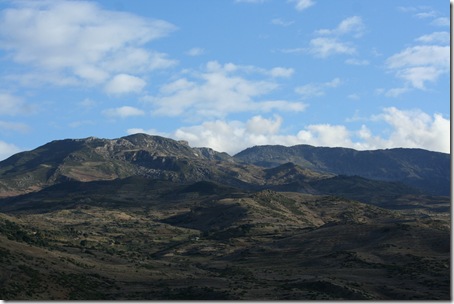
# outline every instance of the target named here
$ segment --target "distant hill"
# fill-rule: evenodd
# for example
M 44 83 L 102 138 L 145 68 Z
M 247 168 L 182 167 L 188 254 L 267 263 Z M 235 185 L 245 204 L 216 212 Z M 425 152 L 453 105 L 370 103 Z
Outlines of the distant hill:
M 281 191 L 294 191 L 302 193 L 340 195 L 371 202 L 366 196 L 370 194 L 385 199 L 408 195 L 430 194 L 435 195 L 449 195 L 450 185 L 450 155 L 417 149 L 398 149 L 367 151 L 359 151 L 343 148 L 326 148 L 303 145 L 290 147 L 276 146 L 260 146 L 247 149 L 232 157 L 225 153 L 220 153 L 208 148 L 192 148 L 185 142 L 162 137 L 143 134 L 137 134 L 111 140 L 91 137 L 83 139 L 69 139 L 53 141 L 33 150 L 16 154 L 0 163 L 0 197 L 8 197 L 37 191 L 50 186 L 71 181 L 89 182 L 114 180 L 137 176 L 168 181 L 179 184 L 187 184 L 199 182 L 208 182 L 246 190 L 274 189 Z M 203 188 L 204 184 L 198 184 Z
M 306 145 L 289 146 L 268 146 L 256 146 L 245 150 L 235 155 L 235 159 L 241 162 L 271 168 L 285 163 L 292 162 L 302 167 L 317 171 L 350 176 L 356 175 L 364 178 L 387 181 L 398 181 L 419 188 L 428 193 L 439 195 L 450 195 L 450 155 L 448 154 L 418 149 L 406 149 L 402 148 L 381 150 L 361 151 L 345 148 L 337 148 L 317 147 Z

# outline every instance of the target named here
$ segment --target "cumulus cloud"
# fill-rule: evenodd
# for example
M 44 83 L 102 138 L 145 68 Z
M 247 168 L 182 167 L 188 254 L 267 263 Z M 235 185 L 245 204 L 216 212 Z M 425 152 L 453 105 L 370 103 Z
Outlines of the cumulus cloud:
M 255 145 L 277 144 L 289 146 L 299 144 L 308 144 L 316 146 L 343 147 L 348 147 L 360 150 L 401 147 L 420 148 L 448 153 L 450 133 L 449 120 L 437 114 L 432 117 L 422 111 L 402 111 L 395 108 L 386 108 L 381 115 L 374 116 L 374 120 L 387 123 L 392 130 L 388 138 L 378 134 L 374 135 L 367 126 L 363 125 L 357 130 L 349 130 L 345 125 L 317 124 L 309 125 L 293 135 L 282 134 L 280 129 L 282 122 L 282 118 L 267 119 L 260 116 L 253 117 L 245 123 L 237 121 L 218 121 L 206 122 L 198 126 L 180 128 L 174 134 L 175 138 L 188 140 L 192 146 L 207 146 L 219 151 L 223 151 L 234 154 L 248 147 Z
M 165 36 L 177 28 L 166 21 L 146 19 L 129 13 L 105 10 L 98 6 L 94 1 L 13 1 L 14 7 L 3 10 L 0 14 L 0 48 L 4 49 L 15 62 L 23 65 L 42 69 L 41 79 L 49 77 L 48 81 L 53 83 L 56 78 L 65 79 L 59 84 L 72 85 L 80 83 L 102 84 L 114 74 L 144 72 L 159 68 L 167 68 L 176 62 L 167 58 L 167 54 L 146 50 L 143 46 L 152 41 Z M 23 77 L 40 78 L 30 72 L 31 76 L 24 73 Z
M 403 79 L 407 84 L 418 89 L 425 89 L 426 82 L 435 82 L 440 76 L 449 72 L 450 66 L 450 46 L 428 45 L 421 45 L 407 48 L 404 50 L 390 57 L 386 61 L 386 65 L 389 70 L 395 73 L 396 77 Z
M 293 70 L 279 67 L 267 70 L 251 66 L 241 66 L 230 63 L 222 65 L 215 61 L 207 63 L 202 71 L 193 71 L 186 77 L 178 79 L 161 87 L 160 94 L 153 96 L 147 96 L 144 101 L 153 105 L 155 115 L 174 116 L 184 115 L 188 117 L 224 117 L 229 114 L 250 111 L 259 111 L 266 112 L 274 110 L 281 111 L 303 111 L 307 106 L 300 102 L 268 99 L 263 97 L 276 89 L 279 85 L 275 82 L 275 78 L 284 77 L 289 77 L 293 74 Z
M 271 118 L 267 118 L 260 115 L 252 117 L 245 122 L 236 120 L 232 121 L 222 120 L 215 120 L 203 122 L 202 124 L 180 128 L 171 133 L 162 135 L 182 140 L 187 140 L 191 146 L 199 146 L 210 147 L 218 151 L 226 152 L 232 155 L 248 147 L 256 145 L 281 145 L 290 146 L 300 144 L 308 144 L 316 146 L 339 147 L 347 147 L 360 150 L 367 150 L 402 147 L 411 148 L 418 148 L 449 153 L 450 149 L 450 121 L 439 114 L 430 115 L 420 110 L 400 110 L 393 107 L 383 109 L 382 113 L 363 119 L 371 124 L 383 123 L 389 128 L 387 133 L 374 134 L 368 126 L 364 124 L 357 129 L 350 129 L 344 125 L 320 124 L 311 124 L 293 134 L 285 134 L 282 126 L 284 122 L 280 115 L 275 115 Z M 145 133 L 156 134 L 156 130 L 129 129 L 127 133 Z
M 121 107 L 108 109 L 103 111 L 102 114 L 109 117 L 113 118 L 117 117 L 121 118 L 125 118 L 133 116 L 141 116 L 145 114 L 146 113 L 142 110 L 129 106 L 123 106 Z
M 109 94 L 117 95 L 121 94 L 134 93 L 140 93 L 145 86 L 146 86 L 146 82 L 142 79 L 138 77 L 126 74 L 118 74 L 105 85 L 105 91 Z
M 5 159 L 9 157 L 14 154 L 22 151 L 20 148 L 13 144 L 7 143 L 3 141 L 0 140 L 0 161 Z
M 450 149 L 450 120 L 445 118 L 440 114 L 435 114 L 432 116 L 420 110 L 400 110 L 394 107 L 384 109 L 384 113 L 377 116 L 376 119 L 383 120 L 393 127 L 393 131 L 387 140 L 386 144 L 392 146 L 401 145 L 405 147 L 421 148 L 449 153 Z

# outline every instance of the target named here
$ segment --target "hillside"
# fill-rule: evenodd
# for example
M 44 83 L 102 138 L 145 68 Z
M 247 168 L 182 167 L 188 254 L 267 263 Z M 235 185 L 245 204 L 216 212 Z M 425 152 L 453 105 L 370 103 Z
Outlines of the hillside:
M 230 300 L 295 300 L 308 299 L 343 300 L 449 299 L 450 274 L 449 269 L 450 236 L 449 214 L 431 212 L 429 217 L 415 217 L 404 212 L 392 211 L 337 197 L 270 191 L 246 192 L 207 182 L 176 186 L 168 181 L 151 180 L 141 176 L 120 180 L 96 182 L 72 182 L 53 186 L 42 191 L 8 199 L 0 208 L 0 264 L 2 268 L 0 295 L 3 299 L 26 300 L 74 299 L 81 300 L 156 300 L 160 299 L 185 300 L 191 299 Z
M 388 181 L 397 181 L 419 188 L 428 193 L 436 195 L 450 195 L 450 155 L 448 154 L 418 149 L 403 149 L 405 148 L 368 151 L 358 151 L 346 148 L 315 147 L 307 145 L 298 145 L 293 147 L 275 146 L 258 146 L 247 149 L 233 156 L 236 160 L 246 163 L 271 168 L 288 162 L 292 162 L 302 167 L 321 172 L 327 172 L 342 175 L 351 176 L 355 175 L 370 179 Z
M 95 138 L 57 140 L 30 151 L 16 154 L 0 163 L 0 299 L 12 300 L 450 300 L 450 196 L 433 195 L 414 181 L 450 180 L 443 166 L 447 155 L 421 150 L 396 150 L 360 151 L 299 146 L 292 147 L 268 146 L 250 148 L 233 157 L 207 148 L 192 148 L 187 143 L 156 136 L 138 134 L 111 140 Z M 421 156 L 427 157 L 428 163 L 422 164 Z

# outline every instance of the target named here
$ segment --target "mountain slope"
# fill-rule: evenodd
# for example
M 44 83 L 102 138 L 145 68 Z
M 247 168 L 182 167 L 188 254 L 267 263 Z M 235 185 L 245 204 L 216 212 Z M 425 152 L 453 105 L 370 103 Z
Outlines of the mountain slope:
M 0 196 L 8 196 L 35 191 L 60 182 L 72 180 L 81 181 L 111 180 L 130 176 L 139 175 L 176 181 L 190 181 L 210 179 L 229 179 L 235 184 L 234 178 L 222 165 L 216 166 L 220 161 L 226 167 L 234 161 L 227 153 L 220 153 L 208 148 L 191 148 L 185 143 L 157 136 L 151 136 L 143 134 L 137 134 L 112 140 L 93 138 L 60 140 L 51 142 L 31 151 L 16 154 L 0 163 Z
M 235 155 L 234 159 L 246 163 L 271 168 L 288 162 L 292 162 L 302 167 L 318 171 L 351 176 L 355 175 L 370 179 L 389 181 L 399 181 L 411 186 L 417 187 L 429 193 L 439 195 L 450 195 L 450 154 L 428 151 L 420 149 L 394 149 L 367 151 L 357 151 L 352 149 L 340 148 L 315 147 L 307 145 L 298 145 L 293 147 L 275 146 L 256 146 L 245 150 Z

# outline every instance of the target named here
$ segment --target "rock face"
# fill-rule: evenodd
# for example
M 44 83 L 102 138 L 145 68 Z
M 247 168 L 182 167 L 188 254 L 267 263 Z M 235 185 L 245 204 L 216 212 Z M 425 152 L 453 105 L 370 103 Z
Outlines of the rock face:
M 162 137 L 143 134 L 137 134 L 111 140 L 92 137 L 81 139 L 70 139 L 53 141 L 31 151 L 16 154 L 0 163 L 0 197 L 11 196 L 36 191 L 52 185 L 67 181 L 87 181 L 111 180 L 133 176 L 141 176 L 181 183 L 209 181 L 231 186 L 249 189 L 259 189 L 263 187 L 276 187 L 281 190 L 311 193 L 320 193 L 324 181 L 337 175 L 358 176 L 368 179 L 392 182 L 400 182 L 419 189 L 426 193 L 440 195 L 449 195 L 450 187 L 450 155 L 417 149 L 398 149 L 367 151 L 359 151 L 342 148 L 325 148 L 302 145 L 290 147 L 276 146 L 260 146 L 247 149 L 232 157 L 226 153 L 217 152 L 209 148 L 192 148 L 185 142 Z M 329 182 L 332 190 L 333 180 Z M 314 185 L 313 181 L 321 181 Z

